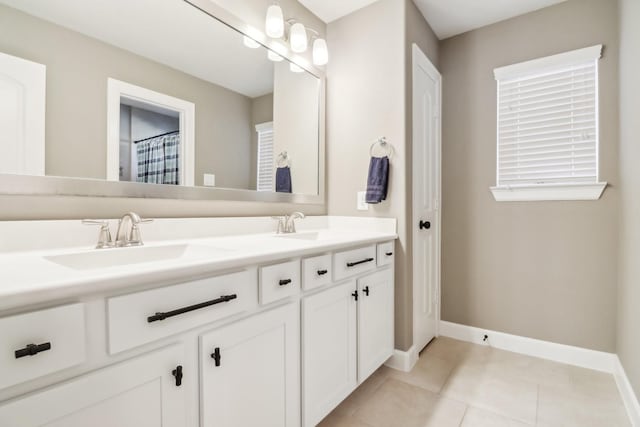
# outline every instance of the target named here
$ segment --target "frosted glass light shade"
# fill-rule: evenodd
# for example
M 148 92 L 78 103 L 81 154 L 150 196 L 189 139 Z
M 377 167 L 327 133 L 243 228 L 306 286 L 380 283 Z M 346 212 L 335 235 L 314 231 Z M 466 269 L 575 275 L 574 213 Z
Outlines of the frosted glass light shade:
M 259 48 L 261 45 L 257 42 L 251 38 L 245 35 L 243 38 L 243 43 L 246 47 L 254 49 Z
M 328 62 L 328 48 L 325 39 L 316 39 L 313 44 L 313 63 L 316 65 L 326 65 Z
M 307 47 L 307 35 L 306 30 L 303 24 L 299 23 L 296 23 L 292 25 L 290 32 L 290 42 L 291 48 L 293 52 L 300 53 L 306 51 Z
M 294 63 L 290 63 L 290 71 L 296 73 L 300 73 L 304 72 L 304 69 L 299 66 L 298 65 Z
M 276 62 L 279 62 L 283 60 L 284 58 L 275 52 L 269 50 L 267 55 L 269 60 Z
M 265 27 L 266 33 L 269 37 L 274 38 L 281 38 L 284 34 L 284 22 L 282 9 L 277 5 L 271 5 L 267 10 L 266 20 Z

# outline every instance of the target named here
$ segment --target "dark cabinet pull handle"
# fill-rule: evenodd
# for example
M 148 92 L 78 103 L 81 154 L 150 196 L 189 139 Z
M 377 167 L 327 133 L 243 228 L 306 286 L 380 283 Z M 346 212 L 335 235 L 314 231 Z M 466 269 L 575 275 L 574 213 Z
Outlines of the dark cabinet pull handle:
M 42 344 L 36 345 L 38 344 L 29 344 L 24 348 L 14 351 L 15 357 L 17 359 L 28 356 L 32 356 L 36 355 L 41 352 L 47 351 L 51 349 L 51 342 L 47 342 Z
M 422 230 L 423 229 L 430 229 L 431 227 L 431 223 L 428 221 L 426 221 L 420 220 L 419 224 L 419 228 Z
M 317 274 L 320 276 L 324 275 L 328 273 L 328 270 L 319 270 L 318 269 Z
M 182 365 L 178 365 L 172 372 L 172 374 L 175 378 L 175 385 L 178 387 L 182 385 L 183 373 L 183 369 Z
M 292 281 L 292 279 L 284 279 L 279 281 L 279 286 L 284 286 L 291 283 Z
M 374 258 L 368 258 L 360 261 L 347 263 L 347 267 L 353 267 L 361 264 L 370 262 L 374 260 Z
M 221 357 L 220 348 L 218 347 L 216 347 L 211 355 L 211 358 L 213 358 L 216 367 L 219 367 L 221 363 Z
M 385 255 L 388 256 L 392 256 L 393 254 L 393 252 L 386 252 Z
M 355 299 L 355 301 L 358 301 L 358 292 L 357 290 L 355 291 L 351 294 Z
M 147 318 L 148 324 L 156 321 L 161 321 L 171 317 L 179 315 L 204 308 L 221 303 L 228 302 L 237 298 L 236 293 L 231 295 L 224 295 L 216 299 L 174 310 L 166 312 L 156 312 L 155 315 L 150 316 Z
M 363 289 L 363 293 L 364 292 L 366 296 L 369 296 L 369 286 L 367 286 Z

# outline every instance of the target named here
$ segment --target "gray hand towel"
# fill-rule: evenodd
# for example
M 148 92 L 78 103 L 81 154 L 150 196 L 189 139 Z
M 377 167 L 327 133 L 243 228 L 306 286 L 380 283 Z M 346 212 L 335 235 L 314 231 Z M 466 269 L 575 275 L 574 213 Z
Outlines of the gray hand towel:
M 366 202 L 372 204 L 377 204 L 386 199 L 388 187 L 389 167 L 389 159 L 386 155 L 385 157 L 372 157 L 370 161 L 367 183 L 366 196 Z
M 279 167 L 276 171 L 276 177 L 275 181 L 276 187 L 276 192 L 287 193 L 292 193 L 292 183 L 290 169 L 289 167 Z

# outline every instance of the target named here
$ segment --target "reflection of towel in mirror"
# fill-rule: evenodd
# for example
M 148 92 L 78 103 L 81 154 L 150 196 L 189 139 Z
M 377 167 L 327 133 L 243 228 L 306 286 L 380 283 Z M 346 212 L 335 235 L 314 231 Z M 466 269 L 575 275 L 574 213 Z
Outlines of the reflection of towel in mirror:
M 292 185 L 290 169 L 289 167 L 279 167 L 276 171 L 276 178 L 275 180 L 276 192 L 287 193 L 292 193 Z
M 367 183 L 366 196 L 366 203 L 375 204 L 379 203 L 384 200 L 386 200 L 388 186 L 389 168 L 389 159 L 386 155 L 385 157 L 372 157 L 370 161 Z

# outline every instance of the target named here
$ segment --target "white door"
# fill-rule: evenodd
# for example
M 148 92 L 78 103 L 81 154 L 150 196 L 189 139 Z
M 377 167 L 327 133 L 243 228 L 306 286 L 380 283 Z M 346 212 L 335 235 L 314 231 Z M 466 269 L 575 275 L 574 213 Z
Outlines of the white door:
M 296 302 L 258 315 L 200 336 L 201 387 L 201 410 L 203 427 L 243 427 L 252 426 L 275 427 L 295 427 L 300 425 L 300 348 L 299 307 Z
M 357 290 L 356 281 L 349 281 L 303 300 L 303 401 L 303 412 L 304 426 L 311 427 L 316 425 L 357 387 L 356 328 L 357 301 L 354 296 Z
M 0 153 L 0 173 L 36 175 L 45 175 L 45 103 L 46 69 L 44 65 L 2 53 L 0 53 Z
M 0 426 L 41 427 L 115 427 L 184 427 L 187 421 L 185 400 L 187 384 L 195 382 L 195 372 L 182 364 L 184 360 L 183 346 L 176 345 L 88 374 L 67 382 L 13 401 L 0 407 Z M 178 366 L 182 366 L 182 384 L 178 387 L 174 371 L 177 372 Z
M 358 280 L 359 299 L 358 312 L 358 380 L 360 384 L 383 364 L 393 353 L 394 349 L 394 301 L 393 270 L 389 268 L 365 277 Z
M 413 49 L 413 211 L 412 215 L 413 221 L 413 335 L 414 346 L 419 352 L 437 335 L 437 326 L 440 316 L 439 310 L 440 266 L 440 207 L 441 203 L 440 186 L 441 151 L 441 75 L 415 43 Z

